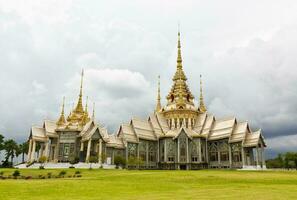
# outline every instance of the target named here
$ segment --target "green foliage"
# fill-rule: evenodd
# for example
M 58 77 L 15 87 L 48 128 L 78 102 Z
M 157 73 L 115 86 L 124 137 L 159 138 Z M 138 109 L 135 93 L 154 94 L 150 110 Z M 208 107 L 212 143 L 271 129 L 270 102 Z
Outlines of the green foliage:
M 4 146 L 4 136 L 0 134 L 0 151 L 3 150 Z
M 10 139 L 5 141 L 4 142 L 4 149 L 6 153 L 5 156 L 5 161 L 8 161 L 10 157 L 11 161 L 9 162 L 13 163 L 13 161 L 14 157 L 18 155 L 19 151 L 17 143 L 14 140 Z
M 128 158 L 128 166 L 130 169 L 137 168 L 141 168 L 139 167 L 143 166 L 144 162 L 143 160 L 136 157 L 135 157 L 132 156 Z
M 297 169 L 297 152 L 288 152 L 284 154 L 279 154 L 276 158 L 267 160 L 266 162 L 267 168 L 284 168 L 288 169 L 295 168 Z
M 47 161 L 47 157 L 46 156 L 42 156 L 39 158 L 39 162 L 43 164 L 44 163 Z
M 76 172 L 75 170 L 75 175 L 77 175 L 81 174 L 81 173 L 78 169 Z
M 118 168 L 120 165 L 122 168 L 126 165 L 126 161 L 124 157 L 122 156 L 115 156 L 114 161 L 115 166 L 116 164 L 116 168 Z
M 16 178 L 16 177 L 20 176 L 20 171 L 19 170 L 15 170 L 12 175 L 12 176 Z
M 68 173 L 64 170 L 63 170 L 59 173 L 59 177 L 63 177 Z
M 73 165 L 78 163 L 79 161 L 79 157 L 75 156 L 76 155 L 71 155 L 69 159 L 70 164 Z
M 98 157 L 96 156 L 90 156 L 89 158 L 89 162 L 92 163 L 97 163 L 98 161 Z

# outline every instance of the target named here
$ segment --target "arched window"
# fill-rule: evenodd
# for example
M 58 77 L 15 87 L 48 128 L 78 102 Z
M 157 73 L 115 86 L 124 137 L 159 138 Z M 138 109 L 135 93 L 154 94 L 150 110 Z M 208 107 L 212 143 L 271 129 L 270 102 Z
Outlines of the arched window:
M 217 145 L 215 143 L 211 143 L 211 145 L 209 147 L 209 151 L 210 161 L 218 161 L 218 152 Z

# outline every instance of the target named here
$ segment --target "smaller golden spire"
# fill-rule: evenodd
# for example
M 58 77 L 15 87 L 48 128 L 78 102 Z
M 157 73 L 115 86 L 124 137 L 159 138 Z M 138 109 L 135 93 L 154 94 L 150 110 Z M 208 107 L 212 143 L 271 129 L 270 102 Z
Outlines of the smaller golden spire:
M 82 95 L 83 91 L 82 93 L 83 86 L 83 82 L 84 70 L 83 68 L 81 74 L 81 79 L 80 90 L 78 102 L 76 107 L 75 110 L 77 113 L 82 113 L 84 112 L 83 110 L 82 99 L 83 93 Z
M 65 124 L 66 122 L 64 114 L 64 109 L 65 101 L 65 97 L 63 97 L 63 101 L 61 113 L 59 118 L 56 124 L 56 125 L 61 126 Z
M 158 87 L 157 102 L 155 112 L 159 112 L 161 109 L 162 108 L 161 103 L 160 87 L 160 74 L 158 77 Z
M 84 114 L 82 119 L 81 124 L 84 125 L 88 122 L 89 122 L 90 118 L 89 119 L 88 108 L 88 97 L 87 95 L 85 109 Z
M 95 102 L 93 102 L 93 107 L 92 120 L 95 120 Z
M 205 113 L 207 111 L 206 107 L 204 103 L 203 93 L 202 86 L 202 75 L 200 75 L 200 99 L 198 100 L 200 100 L 199 104 L 199 108 L 198 108 L 200 112 Z

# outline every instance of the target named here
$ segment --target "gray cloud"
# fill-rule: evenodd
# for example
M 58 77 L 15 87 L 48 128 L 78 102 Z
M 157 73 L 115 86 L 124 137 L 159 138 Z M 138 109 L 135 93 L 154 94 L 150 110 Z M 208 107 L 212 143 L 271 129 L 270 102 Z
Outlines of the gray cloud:
M 82 68 L 86 69 L 84 91 L 89 96 L 90 102 L 95 101 L 97 118 L 115 132 L 119 124 L 129 120 L 133 115 L 145 117 L 153 111 L 156 95 L 156 78 L 159 73 L 161 77 L 162 104 L 171 86 L 171 78 L 175 70 L 176 50 L 176 24 L 180 20 L 182 33 L 182 54 L 186 73 L 191 91 L 197 97 L 199 93 L 199 74 L 203 73 L 205 99 L 210 111 L 219 117 L 234 115 L 240 120 L 248 120 L 255 129 L 262 128 L 266 138 L 271 138 L 296 134 L 297 106 L 297 72 L 296 68 L 297 62 L 295 54 L 297 46 L 296 31 L 297 33 L 296 14 L 297 4 L 294 0 L 287 4 L 279 1 L 251 1 L 244 3 L 233 0 L 221 2 L 189 1 L 155 1 L 145 2 L 132 0 L 121 3 L 117 1 L 100 2 L 96 1 L 55 1 L 39 3 L 32 0 L 25 3 L 0 0 L 0 53 L 1 67 L 0 132 L 7 136 L 21 140 L 26 139 L 31 124 L 41 124 L 44 118 L 56 119 L 59 113 L 62 96 L 67 96 L 67 113 L 77 98 L 79 86 L 79 74 Z

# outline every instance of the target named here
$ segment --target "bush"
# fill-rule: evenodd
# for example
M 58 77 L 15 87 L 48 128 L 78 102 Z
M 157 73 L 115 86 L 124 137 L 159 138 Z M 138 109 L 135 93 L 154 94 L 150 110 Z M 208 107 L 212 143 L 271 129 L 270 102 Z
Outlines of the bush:
M 0 173 L 0 176 L 3 176 L 4 174 L 4 172 L 2 170 Z
M 50 172 L 48 172 L 47 175 L 48 178 L 51 178 L 52 177 L 52 173 Z
M 12 175 L 15 179 L 16 178 L 19 176 L 20 176 L 20 171 L 19 170 L 15 170 Z
M 44 166 L 39 166 L 39 169 L 44 169 Z
M 75 171 L 75 175 L 78 175 L 82 173 L 79 171 Z
M 79 161 L 79 157 L 75 156 L 70 156 L 69 161 L 71 165 L 77 164 Z
M 117 169 L 118 169 L 120 165 L 122 168 L 126 165 L 126 161 L 124 157 L 120 156 L 115 156 L 114 160 L 114 164 L 115 164 Z
M 64 177 L 65 176 L 67 172 L 64 170 L 63 170 L 59 173 L 59 177 Z
M 47 161 L 47 157 L 46 156 L 42 156 L 39 158 L 39 162 L 42 164 L 43 164 Z

